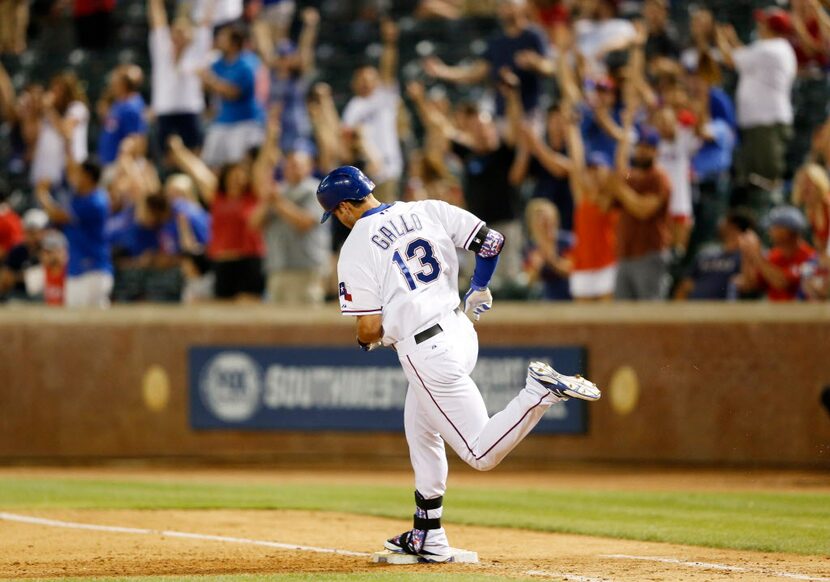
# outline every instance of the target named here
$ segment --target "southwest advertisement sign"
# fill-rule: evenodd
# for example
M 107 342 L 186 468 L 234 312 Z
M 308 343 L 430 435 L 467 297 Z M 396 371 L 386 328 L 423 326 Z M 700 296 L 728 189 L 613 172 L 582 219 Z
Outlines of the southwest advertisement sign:
M 326 347 L 272 347 L 212 346 L 191 348 L 189 352 L 189 382 L 190 424 L 195 429 L 266 430 L 403 431 L 403 412 L 407 383 L 394 351 L 387 349 L 364 353 L 354 348 Z M 503 408 L 524 386 L 528 362 L 535 359 L 553 363 L 559 371 L 568 374 L 584 373 L 584 349 L 575 347 L 525 347 L 521 348 L 481 348 L 473 375 L 491 415 Z M 553 405 L 533 431 L 539 433 L 580 434 L 587 432 L 587 407 L 585 401 L 571 400 Z

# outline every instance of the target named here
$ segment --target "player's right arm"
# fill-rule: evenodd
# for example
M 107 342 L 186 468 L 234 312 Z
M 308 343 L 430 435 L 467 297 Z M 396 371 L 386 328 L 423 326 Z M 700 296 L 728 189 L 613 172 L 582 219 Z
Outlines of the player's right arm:
M 356 334 L 358 343 L 363 350 L 369 351 L 379 346 L 383 336 L 382 319 L 382 301 L 379 282 L 372 272 L 370 262 L 366 256 L 357 254 L 347 242 L 343 248 L 338 262 L 339 298 L 342 316 L 356 316 Z
M 382 319 L 382 315 L 366 315 L 357 317 L 356 328 L 357 341 L 363 351 L 370 351 L 380 346 L 383 335 Z

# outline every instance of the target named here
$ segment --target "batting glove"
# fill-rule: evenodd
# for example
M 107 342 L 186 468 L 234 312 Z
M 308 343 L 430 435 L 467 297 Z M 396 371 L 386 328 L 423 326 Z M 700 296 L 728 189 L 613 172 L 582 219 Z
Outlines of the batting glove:
M 472 311 L 472 318 L 477 322 L 480 318 L 481 314 L 491 309 L 493 301 L 492 295 L 488 287 L 478 289 L 471 287 L 464 296 L 464 311 L 469 315 Z

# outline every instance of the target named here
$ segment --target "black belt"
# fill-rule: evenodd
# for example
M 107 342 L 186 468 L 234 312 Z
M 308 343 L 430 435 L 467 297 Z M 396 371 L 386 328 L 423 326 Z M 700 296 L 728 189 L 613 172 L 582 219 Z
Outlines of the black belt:
M 419 344 L 443 332 L 443 328 L 438 324 L 436 324 L 414 335 L 415 344 Z
M 443 332 L 443 328 L 437 323 L 432 326 L 414 335 L 414 340 L 416 345 L 421 343 Z M 458 314 L 462 313 L 461 308 L 456 308 L 454 311 Z

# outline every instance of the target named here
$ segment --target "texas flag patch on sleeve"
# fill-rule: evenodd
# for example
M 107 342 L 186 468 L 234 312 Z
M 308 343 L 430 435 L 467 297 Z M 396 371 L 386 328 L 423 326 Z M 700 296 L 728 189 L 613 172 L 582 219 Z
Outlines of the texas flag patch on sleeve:
M 348 291 L 344 282 L 339 282 L 339 295 L 343 300 L 351 302 L 352 300 L 352 295 Z

